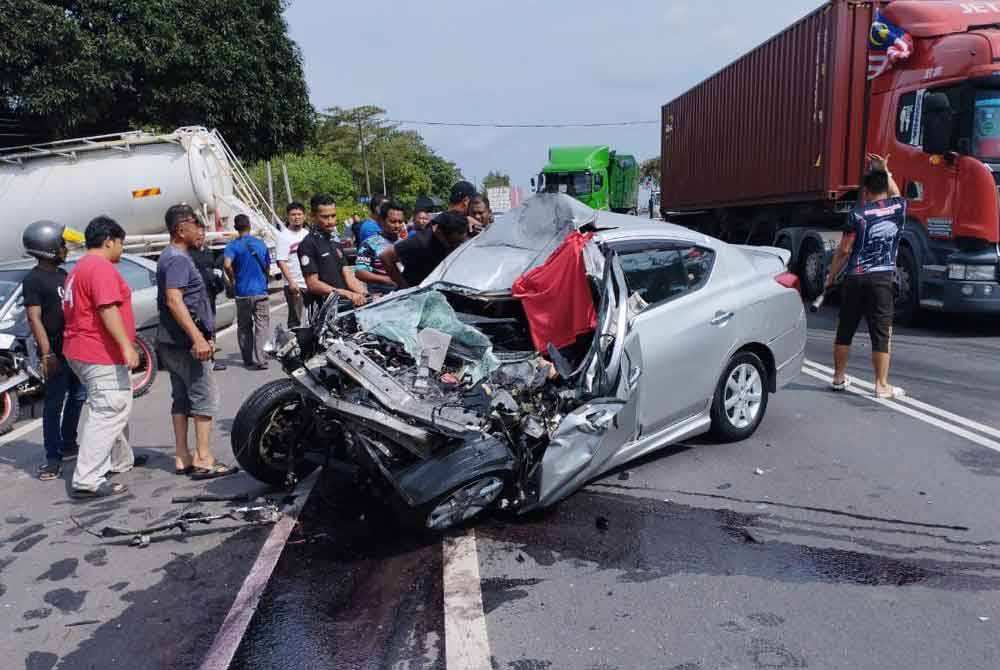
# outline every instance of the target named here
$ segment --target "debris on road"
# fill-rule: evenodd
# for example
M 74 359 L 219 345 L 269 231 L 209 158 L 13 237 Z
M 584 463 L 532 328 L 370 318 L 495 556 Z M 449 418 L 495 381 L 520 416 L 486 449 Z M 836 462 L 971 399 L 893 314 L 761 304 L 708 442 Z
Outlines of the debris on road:
M 759 476 L 763 475 L 767 472 L 766 471 L 760 468 L 755 468 L 754 473 L 754 474 Z
M 136 530 L 111 526 L 105 526 L 99 533 L 100 538 L 133 537 L 129 545 L 141 548 L 149 546 L 151 535 L 177 529 L 183 534 L 187 532 L 190 524 L 208 524 L 214 521 L 225 519 L 240 521 L 253 525 L 274 524 L 281 518 L 282 514 L 277 505 L 272 502 L 267 502 L 259 505 L 235 507 L 226 512 L 215 514 L 209 514 L 202 512 L 191 512 L 183 514 L 178 520 L 173 522 Z
M 595 521 L 595 525 L 598 530 L 602 532 L 606 532 L 609 528 L 609 521 L 606 517 L 602 516 L 598 516 Z

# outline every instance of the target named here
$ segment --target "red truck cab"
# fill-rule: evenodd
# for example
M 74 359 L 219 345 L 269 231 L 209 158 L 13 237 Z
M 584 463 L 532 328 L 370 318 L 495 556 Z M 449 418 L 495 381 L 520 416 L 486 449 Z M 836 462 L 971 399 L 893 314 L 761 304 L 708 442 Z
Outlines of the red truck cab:
M 891 155 L 890 166 L 908 204 L 908 222 L 899 260 L 900 294 L 913 302 L 905 307 L 960 312 L 1000 312 L 1000 290 L 998 272 L 1000 257 L 1000 207 L 997 195 L 1000 178 L 1000 2 L 929 2 L 925 0 L 898 0 L 885 7 L 884 16 L 913 37 L 914 49 L 910 58 L 871 82 L 867 147 L 870 152 Z

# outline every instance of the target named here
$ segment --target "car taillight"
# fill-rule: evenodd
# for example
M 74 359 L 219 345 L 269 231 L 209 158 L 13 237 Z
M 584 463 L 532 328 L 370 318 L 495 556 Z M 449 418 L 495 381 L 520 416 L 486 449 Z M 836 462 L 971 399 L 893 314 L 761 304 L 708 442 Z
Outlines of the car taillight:
M 800 281 L 797 275 L 787 271 L 775 276 L 775 279 L 779 284 L 787 288 L 795 290 L 801 294 Z

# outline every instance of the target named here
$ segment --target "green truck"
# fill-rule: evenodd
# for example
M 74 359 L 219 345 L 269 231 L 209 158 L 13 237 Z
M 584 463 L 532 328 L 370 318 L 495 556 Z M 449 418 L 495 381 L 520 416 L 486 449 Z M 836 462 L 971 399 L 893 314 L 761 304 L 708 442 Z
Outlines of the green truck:
M 540 174 L 537 185 L 532 182 L 538 192 L 564 192 L 595 209 L 634 214 L 637 212 L 639 179 L 637 161 L 633 155 L 619 154 L 606 145 L 555 147 L 549 148 L 549 161 Z

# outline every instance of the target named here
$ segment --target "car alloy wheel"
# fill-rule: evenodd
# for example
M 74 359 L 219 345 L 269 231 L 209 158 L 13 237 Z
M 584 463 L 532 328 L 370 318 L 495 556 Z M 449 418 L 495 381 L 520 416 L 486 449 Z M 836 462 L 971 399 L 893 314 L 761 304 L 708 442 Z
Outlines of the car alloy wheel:
M 760 412 L 763 395 L 763 380 L 755 367 L 747 362 L 734 367 L 727 380 L 724 399 L 724 408 L 726 417 L 734 428 L 742 430 L 753 424 Z
M 467 520 L 483 511 L 497 500 L 504 488 L 504 481 L 500 476 L 490 475 L 461 486 L 445 496 L 428 514 L 426 520 L 426 528 L 433 530 L 443 530 Z

